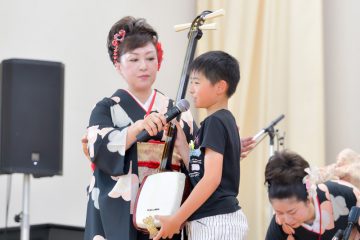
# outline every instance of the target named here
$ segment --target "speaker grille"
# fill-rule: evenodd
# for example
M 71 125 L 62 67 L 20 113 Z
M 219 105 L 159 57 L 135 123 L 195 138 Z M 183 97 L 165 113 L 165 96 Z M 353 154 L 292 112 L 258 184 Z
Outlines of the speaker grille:
M 0 82 L 1 100 L 1 114 L 0 131 L 1 135 L 0 146 L 0 173 L 30 173 L 37 177 L 45 176 L 62 175 L 63 126 L 63 109 L 64 87 L 64 64 L 57 62 L 21 59 L 8 59 L 1 62 L 1 78 Z

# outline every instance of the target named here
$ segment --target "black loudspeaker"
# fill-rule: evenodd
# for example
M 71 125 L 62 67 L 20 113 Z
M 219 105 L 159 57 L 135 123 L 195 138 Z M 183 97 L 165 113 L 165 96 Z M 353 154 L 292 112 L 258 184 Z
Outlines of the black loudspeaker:
M 63 139 L 64 72 L 64 64 L 57 62 L 21 59 L 8 59 L 1 62 L 0 73 L 0 143 L 0 174 L 19 173 L 33 174 L 36 177 L 62 175 Z

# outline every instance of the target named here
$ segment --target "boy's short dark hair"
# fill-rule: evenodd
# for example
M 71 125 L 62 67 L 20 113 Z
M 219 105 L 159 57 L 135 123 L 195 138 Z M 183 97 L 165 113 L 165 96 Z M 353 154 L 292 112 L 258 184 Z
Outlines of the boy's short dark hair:
M 190 67 L 190 72 L 201 72 L 213 85 L 221 80 L 226 81 L 228 85 L 227 94 L 228 97 L 231 97 L 236 90 L 237 85 L 240 80 L 240 69 L 238 61 L 234 57 L 227 53 L 222 51 L 209 51 L 197 57 L 192 63 Z

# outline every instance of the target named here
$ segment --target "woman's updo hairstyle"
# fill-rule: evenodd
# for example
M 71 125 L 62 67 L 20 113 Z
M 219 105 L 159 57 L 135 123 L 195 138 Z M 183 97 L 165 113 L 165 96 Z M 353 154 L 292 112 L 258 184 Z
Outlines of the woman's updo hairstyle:
M 160 63 L 158 46 L 159 44 L 161 49 L 160 42 L 158 45 L 158 35 L 156 31 L 147 23 L 145 19 L 141 18 L 135 18 L 131 16 L 126 16 L 114 24 L 111 28 L 108 35 L 107 40 L 107 46 L 108 52 L 110 59 L 114 64 L 119 61 L 121 56 L 126 53 L 140 47 L 143 47 L 150 42 L 154 44 L 158 52 L 158 58 Z M 120 32 L 121 36 L 117 38 L 116 37 Z
M 284 150 L 284 151 L 276 152 L 270 159 L 266 166 L 265 171 L 265 183 L 268 187 L 268 195 L 269 199 L 281 199 L 294 197 L 300 200 L 305 202 L 308 196 L 305 185 L 303 183 L 303 179 L 307 173 L 303 170 L 309 167 L 309 163 L 305 160 L 299 155 L 293 152 Z

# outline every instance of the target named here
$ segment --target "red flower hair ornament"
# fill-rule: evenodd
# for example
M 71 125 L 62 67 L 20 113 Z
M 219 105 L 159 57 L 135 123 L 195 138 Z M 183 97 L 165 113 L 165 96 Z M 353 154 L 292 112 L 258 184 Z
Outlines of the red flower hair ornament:
M 158 61 L 158 71 L 159 71 L 163 58 L 163 50 L 160 42 L 158 41 L 156 44 L 157 55 Z
M 120 43 L 122 43 L 123 42 L 126 35 L 126 31 L 124 29 L 120 29 L 119 32 L 114 35 L 112 42 L 112 46 L 114 46 L 113 55 L 113 61 L 114 65 L 118 60 L 119 48 Z M 163 50 L 160 42 L 158 41 L 156 41 L 156 47 L 158 63 L 158 69 L 159 71 L 163 58 Z

